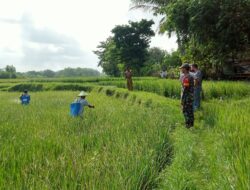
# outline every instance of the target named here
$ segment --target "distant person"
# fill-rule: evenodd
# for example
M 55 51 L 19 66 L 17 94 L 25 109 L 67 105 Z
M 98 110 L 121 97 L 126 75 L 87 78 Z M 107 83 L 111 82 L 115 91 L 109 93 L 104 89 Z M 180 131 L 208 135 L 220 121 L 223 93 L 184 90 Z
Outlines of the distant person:
M 29 104 L 31 99 L 29 93 L 28 95 L 28 90 L 24 90 L 20 97 L 19 96 L 22 105 L 28 105 Z
M 167 78 L 167 71 L 161 71 L 160 74 L 161 78 Z
M 127 67 L 127 68 L 124 74 L 125 74 L 125 77 L 127 81 L 127 87 L 129 91 L 132 91 L 133 89 L 132 74 L 132 70 L 131 69 Z
M 181 96 L 181 102 L 182 110 L 185 120 L 185 124 L 187 128 L 193 127 L 194 123 L 194 114 L 193 105 L 194 87 L 194 79 L 192 75 L 190 73 L 190 68 L 189 64 L 185 63 L 180 67 L 181 71 L 181 79 L 180 77 L 182 87 Z
M 84 113 L 84 107 L 94 108 L 94 106 L 88 103 L 87 99 L 86 101 L 86 96 L 88 96 L 88 94 L 86 92 L 82 91 L 81 90 L 80 94 L 79 94 L 77 99 L 75 99 L 75 100 L 71 105 L 70 110 L 71 108 L 71 115 L 74 116 L 78 116 L 83 117 Z
M 195 111 L 200 108 L 201 97 L 202 89 L 202 72 L 198 69 L 198 65 L 197 64 L 193 64 L 191 65 L 191 69 L 194 79 L 194 102 L 193 107 Z

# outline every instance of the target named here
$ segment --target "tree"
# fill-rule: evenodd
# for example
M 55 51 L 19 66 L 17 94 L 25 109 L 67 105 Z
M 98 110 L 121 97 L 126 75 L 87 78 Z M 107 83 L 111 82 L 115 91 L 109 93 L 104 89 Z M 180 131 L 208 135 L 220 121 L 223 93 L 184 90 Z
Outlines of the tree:
M 124 25 L 116 26 L 112 31 L 113 35 L 113 40 L 118 51 L 117 51 L 119 58 L 120 62 L 125 64 L 126 67 L 130 67 L 136 71 L 135 73 L 139 75 L 140 74 L 140 70 L 143 66 L 146 60 L 147 56 L 147 48 L 149 47 L 150 39 L 151 37 L 155 35 L 153 30 L 151 28 L 154 23 L 152 20 L 148 21 L 143 19 L 139 22 L 129 22 L 129 25 Z
M 173 1 L 163 0 L 134 0 L 135 6 L 140 7 L 151 6 L 155 14 L 163 14 L 165 16 L 160 25 L 160 30 L 162 33 L 167 32 L 170 37 L 173 33 L 177 35 L 178 41 L 179 49 L 184 59 L 191 59 L 190 62 L 197 62 L 197 61 L 207 67 L 213 67 L 219 71 L 222 65 L 229 56 L 234 60 L 242 54 L 250 49 L 250 0 L 191 0 L 177 0 Z
M 162 67 L 164 62 L 164 57 L 165 57 L 167 53 L 166 51 L 156 47 L 152 48 L 149 48 L 148 51 L 148 55 L 144 65 L 142 69 L 142 75 L 149 76 L 155 75 L 161 71 L 159 70 L 165 69 Z
M 94 76 L 98 76 L 101 74 L 96 70 L 88 68 L 81 68 L 77 67 L 79 68 L 66 68 L 55 73 L 55 76 L 60 77 L 85 77 Z
M 167 53 L 164 58 L 163 65 L 164 68 L 174 68 L 178 67 L 182 64 L 182 60 L 181 59 L 178 51 L 175 51 L 171 53 Z
M 8 65 L 5 67 L 5 71 L 1 72 L 1 78 L 16 78 L 17 77 L 16 74 L 16 68 L 12 65 Z
M 138 75 L 141 74 L 141 69 L 144 65 L 147 59 L 148 53 L 147 48 L 149 47 L 150 39 L 154 34 L 151 28 L 153 21 L 143 20 L 139 22 L 131 22 L 127 25 L 118 25 L 112 30 L 113 36 L 109 37 L 106 41 L 102 42 L 97 46 L 97 50 L 93 52 L 98 56 L 99 60 L 98 65 L 102 67 L 105 73 L 112 76 L 120 76 L 123 71 L 124 67 L 130 67 L 133 69 L 133 73 Z
M 98 66 L 101 66 L 106 74 L 112 76 L 120 76 L 121 72 L 119 68 L 120 59 L 118 51 L 120 50 L 118 49 L 117 49 L 113 39 L 112 37 L 108 37 L 106 41 L 102 42 L 99 43 L 101 44 L 96 47 L 99 48 L 95 51 L 93 52 L 98 56 L 99 60 Z
M 13 73 L 11 74 L 16 73 L 16 68 L 12 65 L 8 65 L 5 67 L 5 71 L 9 73 Z
M 49 77 L 50 78 L 54 77 L 56 73 L 54 71 L 50 70 L 44 70 L 42 73 L 43 76 L 45 77 Z

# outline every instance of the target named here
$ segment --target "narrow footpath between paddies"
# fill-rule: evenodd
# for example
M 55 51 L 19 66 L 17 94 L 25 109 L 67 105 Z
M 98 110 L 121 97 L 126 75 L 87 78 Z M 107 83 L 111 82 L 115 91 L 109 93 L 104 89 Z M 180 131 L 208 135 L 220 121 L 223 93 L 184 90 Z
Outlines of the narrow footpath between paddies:
M 234 100 L 220 101 L 216 100 L 203 103 L 202 110 L 196 113 L 196 121 L 195 128 L 189 131 L 181 127 L 176 128 L 171 137 L 173 139 L 174 153 L 172 164 L 163 171 L 160 176 L 162 182 L 158 187 L 161 189 L 177 190 L 181 189 L 214 190 L 220 189 L 227 190 L 231 189 L 242 190 L 250 189 L 250 130 L 249 126 L 250 120 L 250 98 L 246 98 L 242 100 Z
M 250 128 L 246 126 L 250 123 L 250 98 L 246 98 L 241 100 L 236 99 L 218 100 L 212 100 L 203 102 L 202 109 L 195 113 L 196 120 L 194 128 L 187 129 L 182 125 L 183 121 L 178 115 L 179 121 L 174 124 L 169 135 L 169 142 L 172 147 L 172 152 L 171 159 L 164 166 L 165 168 L 160 170 L 159 176 L 147 183 L 142 189 L 154 188 L 174 190 L 185 189 L 200 189 L 204 190 L 223 189 L 250 189 L 249 178 L 250 180 L 250 149 L 249 145 L 250 133 Z M 176 102 L 174 104 L 177 108 L 180 101 L 167 98 L 163 99 L 160 97 L 155 97 L 156 101 L 160 100 L 160 107 L 169 106 L 170 102 Z M 126 94 L 126 90 L 114 89 L 106 90 L 106 94 L 113 96 L 122 92 Z M 152 93 L 134 92 L 129 92 L 140 97 L 143 93 L 149 99 L 149 95 L 153 96 Z M 180 115 L 177 111 L 175 109 L 175 114 Z

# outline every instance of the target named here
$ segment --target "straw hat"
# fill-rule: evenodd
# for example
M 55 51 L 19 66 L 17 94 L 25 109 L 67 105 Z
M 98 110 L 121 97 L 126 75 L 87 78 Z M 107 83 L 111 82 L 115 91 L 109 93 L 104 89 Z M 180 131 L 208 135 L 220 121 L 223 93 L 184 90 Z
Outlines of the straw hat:
M 78 96 L 79 97 L 83 96 L 87 96 L 89 94 L 83 91 L 82 90 Z

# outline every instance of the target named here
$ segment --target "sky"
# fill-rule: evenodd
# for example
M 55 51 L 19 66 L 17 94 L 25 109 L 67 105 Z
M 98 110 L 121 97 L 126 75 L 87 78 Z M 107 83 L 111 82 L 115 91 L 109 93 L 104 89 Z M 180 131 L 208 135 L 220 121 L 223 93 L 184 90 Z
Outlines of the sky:
M 153 26 L 153 30 L 157 33 L 158 25 L 160 17 L 154 17 L 149 11 L 139 10 L 130 10 L 132 5 L 130 0 L 0 0 L 0 68 L 4 68 L 7 64 L 15 66 L 18 72 L 23 72 L 33 70 L 38 71 L 48 69 L 56 71 L 68 67 L 77 68 L 75 67 L 90 68 L 101 70 L 98 66 L 98 58 L 93 52 L 101 41 L 105 41 L 111 34 L 111 30 L 117 25 L 128 24 L 128 20 L 137 21 L 144 19 L 152 19 L 157 23 Z M 170 38 L 166 35 L 157 35 L 151 39 L 150 47 L 159 47 L 170 52 L 177 48 L 176 39 L 175 37 Z

